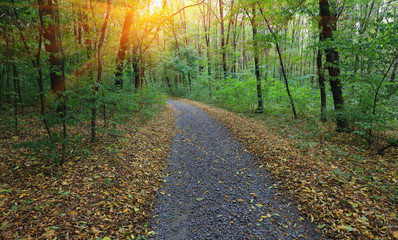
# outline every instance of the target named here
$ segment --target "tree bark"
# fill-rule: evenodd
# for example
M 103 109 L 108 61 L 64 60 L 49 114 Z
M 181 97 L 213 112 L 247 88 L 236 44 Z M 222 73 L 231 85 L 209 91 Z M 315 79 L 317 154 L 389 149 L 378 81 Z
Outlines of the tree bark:
M 134 83 L 135 89 L 133 90 L 137 93 L 140 88 L 140 82 L 141 84 L 140 76 L 141 78 L 140 71 L 140 66 L 139 57 L 137 55 L 137 50 L 133 50 L 132 62 L 132 66 L 134 71 Z
M 333 98 L 334 106 L 336 113 L 336 125 L 337 123 L 336 131 L 343 132 L 348 131 L 348 122 L 346 118 L 343 113 L 344 109 L 344 102 L 341 82 L 340 81 L 339 54 L 337 50 L 334 47 L 330 46 L 325 49 L 328 72 L 329 72 L 329 80 L 331 88 Z M 337 27 L 337 14 L 330 12 L 328 0 L 320 0 L 319 2 L 321 22 L 320 23 L 320 39 L 323 41 L 329 40 L 333 41 L 333 31 L 336 31 Z
M 220 18 L 220 24 L 221 42 L 222 60 L 222 68 L 223 72 L 222 76 L 225 80 L 227 72 L 226 59 L 225 39 L 224 28 L 224 20 L 223 5 L 222 0 L 219 0 Z
M 9 59 L 10 59 L 13 72 L 13 82 L 14 94 L 13 98 L 14 112 L 13 110 L 14 116 L 14 129 L 15 135 L 18 135 L 18 103 L 17 86 L 18 76 L 15 62 L 14 57 L 11 53 L 10 47 L 9 44 L 10 41 L 8 37 L 6 32 L 4 32 L 5 41 L 6 45 L 6 51 Z
M 253 43 L 254 55 L 255 70 L 256 82 L 257 102 L 257 107 L 256 112 L 259 113 L 263 113 L 264 107 L 263 105 L 262 90 L 260 75 L 259 62 L 259 53 L 257 35 L 258 29 L 257 31 L 256 16 L 256 10 L 254 6 L 252 9 L 252 16 L 251 20 L 252 30 Z
M 394 64 L 393 67 L 391 75 L 389 84 L 387 85 L 389 86 L 388 93 L 388 98 L 389 98 L 396 92 L 397 88 L 394 84 L 396 78 L 396 74 L 398 67 L 398 59 L 396 59 Z
M 317 58 L 316 60 L 317 66 L 318 82 L 320 90 L 321 109 L 320 113 L 322 122 L 326 122 L 327 120 L 325 110 L 326 112 L 326 96 L 325 79 L 324 74 L 322 70 L 322 55 L 321 50 L 318 50 Z
M 202 12 L 203 20 L 204 33 L 204 37 L 206 45 L 207 68 L 208 87 L 209 91 L 209 96 L 211 100 L 212 96 L 212 90 L 211 71 L 211 60 L 210 51 L 211 47 L 210 42 L 211 41 L 209 31 L 210 33 L 211 21 L 211 12 L 208 8 L 205 12 L 206 7 L 204 7 Z M 210 8 L 210 6 L 207 7 Z
M 38 47 L 36 55 L 35 66 L 37 68 L 38 74 L 38 80 L 37 78 L 39 88 L 40 96 L 40 113 L 42 117 L 44 126 L 48 134 L 49 138 L 52 138 L 52 133 L 48 124 L 47 120 L 45 116 L 45 96 L 43 84 L 43 74 L 40 61 L 42 48 L 43 36 L 43 28 L 44 30 L 43 22 L 44 24 L 43 17 L 43 13 L 40 7 L 38 8 L 40 23 L 42 25 L 40 25 L 38 41 Z
M 103 62 L 102 55 L 102 49 L 105 37 L 106 29 L 111 9 L 111 0 L 107 0 L 107 11 L 106 13 L 104 22 L 101 29 L 101 33 L 97 49 L 97 53 L 98 67 L 97 75 L 96 84 L 94 88 L 95 92 L 94 93 L 94 100 L 92 110 L 91 129 L 92 131 L 91 142 L 95 142 L 96 140 L 96 130 L 97 108 L 96 97 L 99 87 L 99 86 L 102 82 L 102 66 Z
M 43 37 L 47 40 L 44 45 L 46 51 L 50 54 L 48 62 L 49 66 L 51 87 L 53 93 L 57 93 L 59 91 L 65 91 L 65 81 L 60 72 L 61 67 L 62 69 L 62 59 L 60 58 L 60 54 L 59 39 L 57 39 L 59 32 L 59 26 L 57 26 L 56 15 L 57 17 L 57 7 L 52 0 L 47 0 L 45 4 L 43 0 L 38 0 L 39 6 L 41 7 L 43 15 L 48 19 L 42 25 L 44 26 L 43 31 Z M 43 18 L 40 20 L 44 20 Z
M 263 17 L 263 18 L 267 25 L 267 27 L 269 31 L 273 37 L 275 42 L 277 54 L 278 54 L 280 64 L 281 68 L 282 76 L 283 76 L 286 88 L 286 91 L 289 98 L 293 114 L 295 119 L 297 119 L 297 115 L 293 99 L 289 89 L 288 80 L 286 74 L 280 48 L 276 33 L 273 31 L 269 23 L 269 22 L 263 12 L 262 8 L 260 6 L 260 11 Z
M 133 8 L 129 8 L 126 14 L 124 21 L 121 38 L 120 39 L 120 46 L 118 51 L 116 60 L 115 85 L 121 86 L 119 87 L 123 89 L 123 83 L 122 74 L 126 52 L 128 46 L 129 40 L 130 31 L 134 14 L 134 10 Z

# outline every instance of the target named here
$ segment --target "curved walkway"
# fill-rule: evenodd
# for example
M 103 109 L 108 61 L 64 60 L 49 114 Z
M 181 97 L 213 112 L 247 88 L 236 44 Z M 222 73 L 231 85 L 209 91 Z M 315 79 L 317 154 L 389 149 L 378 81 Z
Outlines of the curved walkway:
M 295 206 L 278 196 L 277 185 L 269 179 L 269 174 L 253 160 L 252 156 L 236 142 L 226 128 L 199 109 L 186 103 L 176 100 L 167 101 L 174 107 L 177 118 L 177 133 L 171 147 L 170 157 L 167 161 L 164 184 L 157 194 L 157 199 L 151 227 L 157 234 L 152 237 L 156 239 L 268 239 L 322 239 L 321 235 L 315 231 L 316 226 L 298 214 Z

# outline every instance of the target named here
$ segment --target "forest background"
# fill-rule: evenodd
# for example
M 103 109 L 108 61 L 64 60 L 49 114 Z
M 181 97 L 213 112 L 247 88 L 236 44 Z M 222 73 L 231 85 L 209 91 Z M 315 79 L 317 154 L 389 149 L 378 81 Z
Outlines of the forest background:
M 55 169 L 77 159 L 86 158 L 93 152 L 92 147 L 108 138 L 124 134 L 120 127 L 127 122 L 146 123 L 161 110 L 167 96 L 188 98 L 221 106 L 227 109 L 267 121 L 269 125 L 300 129 L 305 125 L 311 136 L 334 130 L 354 139 L 360 148 L 370 150 L 377 154 L 393 154 L 397 145 L 398 100 L 396 75 L 398 66 L 398 1 L 384 0 L 308 0 L 254 1 L 250 0 L 198 1 L 128 1 L 112 0 L 102 1 L 54 0 L 20 1 L 9 0 L 0 2 L 0 113 L 0 137 L 5 151 L 0 152 L 3 159 L 13 159 L 8 150 L 28 160 L 28 170 L 35 166 L 34 174 L 43 170 L 53 176 Z M 396 171 L 388 168 L 397 162 L 392 159 L 387 168 L 393 177 L 386 185 L 385 198 L 393 204 L 397 203 Z M 18 169 L 17 163 L 3 162 L 4 169 Z M 9 189 L 8 184 L 2 182 L 0 194 L 6 194 Z M 316 143 L 311 141 L 299 147 L 305 149 L 314 147 Z M 365 179 L 374 179 L 370 174 Z M 135 131 L 141 127 L 133 126 Z

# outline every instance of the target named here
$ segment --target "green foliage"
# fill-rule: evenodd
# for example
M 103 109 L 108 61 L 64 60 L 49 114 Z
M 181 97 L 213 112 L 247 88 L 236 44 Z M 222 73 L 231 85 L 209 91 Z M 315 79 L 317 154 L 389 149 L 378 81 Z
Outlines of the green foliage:
M 221 104 L 226 107 L 235 111 L 243 112 L 252 110 L 255 106 L 256 96 L 255 85 L 256 87 L 256 81 L 254 77 L 249 75 L 248 71 L 247 73 L 242 75 L 235 79 L 231 77 L 226 78 L 225 81 L 218 81 L 215 85 L 215 91 L 213 99 L 214 102 Z
M 90 94 L 92 90 L 90 85 L 83 84 L 79 86 L 75 86 L 74 91 L 69 91 L 64 94 L 68 97 L 67 114 L 67 118 L 66 123 L 70 126 L 84 126 L 90 120 L 91 114 L 91 109 L 94 103 L 93 99 L 96 99 L 95 103 L 103 116 L 105 110 L 107 121 L 113 124 L 123 124 L 127 118 L 134 116 L 142 122 L 146 122 L 156 115 L 165 102 L 165 97 L 150 87 L 136 93 L 132 93 L 121 91 L 117 92 L 113 91 L 105 91 L 105 86 L 101 87 L 99 92 L 95 96 Z M 82 139 L 86 137 L 83 132 L 64 139 L 61 133 L 54 132 L 49 136 L 44 136 L 37 135 L 34 141 L 28 141 L 14 146 L 18 148 L 27 150 L 26 155 L 46 164 L 60 163 L 63 155 L 70 153 L 74 156 L 87 157 L 90 150 L 81 147 Z M 56 129 L 61 123 L 60 113 L 53 112 L 48 113 L 44 116 L 51 128 Z M 116 128 L 100 128 L 101 132 L 107 131 L 113 134 Z M 53 101 L 52 108 L 56 109 L 58 100 Z M 66 150 L 61 149 L 63 144 L 68 146 Z
M 162 95 L 151 87 L 148 87 L 137 93 L 136 100 L 138 107 L 138 115 L 139 119 L 143 122 L 147 121 L 156 115 L 160 108 L 164 106 L 165 102 L 166 99 L 164 95 Z

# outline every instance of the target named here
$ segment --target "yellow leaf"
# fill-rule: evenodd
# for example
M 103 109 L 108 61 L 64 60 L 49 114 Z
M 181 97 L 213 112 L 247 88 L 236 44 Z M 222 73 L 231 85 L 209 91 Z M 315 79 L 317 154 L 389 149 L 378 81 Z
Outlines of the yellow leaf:
M 242 199 L 239 199 L 236 201 L 241 202 L 246 202 Z
M 366 236 L 371 239 L 374 239 L 374 236 L 371 232 L 367 231 L 363 234 Z
M 78 213 L 75 211 L 71 211 L 70 214 L 72 215 L 76 215 Z
M 397 239 L 398 239 L 398 232 L 396 231 L 394 232 L 393 233 L 393 237 Z
M 254 193 L 250 193 L 251 196 L 252 194 L 253 198 L 257 198 L 258 196 L 258 195 Z
M 20 198 L 22 198 L 27 195 L 26 193 L 22 193 L 19 197 Z
M 342 225 L 338 226 L 338 229 L 345 231 L 349 230 L 347 229 L 349 228 L 345 225 Z

